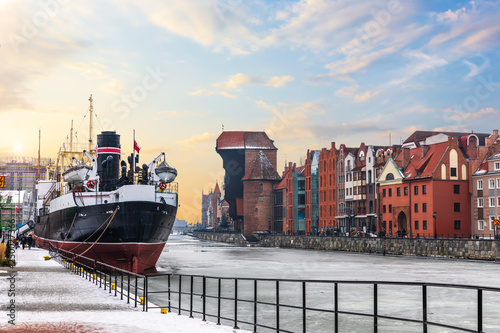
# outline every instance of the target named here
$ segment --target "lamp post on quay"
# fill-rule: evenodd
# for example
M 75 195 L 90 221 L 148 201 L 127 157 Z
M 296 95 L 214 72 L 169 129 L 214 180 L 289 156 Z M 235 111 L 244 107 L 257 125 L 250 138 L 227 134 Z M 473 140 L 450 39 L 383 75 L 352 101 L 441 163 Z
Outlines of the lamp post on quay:
M 437 212 L 433 212 L 433 215 L 432 216 L 434 220 L 434 238 L 437 239 L 437 226 L 436 222 Z

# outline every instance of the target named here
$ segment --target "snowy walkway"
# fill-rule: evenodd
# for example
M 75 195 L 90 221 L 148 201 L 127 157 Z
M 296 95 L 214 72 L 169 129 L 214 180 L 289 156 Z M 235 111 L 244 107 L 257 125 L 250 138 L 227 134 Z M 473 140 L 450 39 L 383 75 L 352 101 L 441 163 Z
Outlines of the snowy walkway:
M 35 332 L 39 333 L 52 332 L 135 332 L 139 333 L 164 332 L 215 332 L 220 333 L 247 332 L 240 330 L 235 330 L 226 326 L 218 326 L 214 323 L 193 319 L 173 313 L 161 314 L 159 309 L 152 309 L 147 312 L 142 312 L 142 308 L 134 308 L 133 304 L 129 304 L 77 275 L 69 271 L 53 260 L 45 261 L 43 256 L 48 254 L 46 250 L 32 248 L 23 250 L 17 249 L 16 254 L 17 266 L 12 270 L 0 267 L 0 332 Z M 9 312 L 8 306 L 13 302 L 15 308 Z M 15 325 L 10 324 L 8 320 L 14 320 Z M 14 318 L 8 317 L 11 312 Z

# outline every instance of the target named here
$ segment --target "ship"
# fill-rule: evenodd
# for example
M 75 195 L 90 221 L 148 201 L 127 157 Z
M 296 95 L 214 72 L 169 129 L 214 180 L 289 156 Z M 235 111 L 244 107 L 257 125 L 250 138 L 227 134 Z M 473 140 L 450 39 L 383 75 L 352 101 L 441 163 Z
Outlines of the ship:
M 128 158 L 128 163 L 121 159 L 121 150 L 120 135 L 113 131 L 104 131 L 97 135 L 97 144 L 95 149 L 83 150 L 79 158 L 73 156 L 71 166 L 57 168 L 53 173 L 53 179 L 39 181 L 37 185 L 37 210 L 34 229 L 34 237 L 37 245 L 47 249 L 61 249 L 96 260 L 115 267 L 136 273 L 156 272 L 155 266 L 167 241 L 174 223 L 178 206 L 178 184 L 174 182 L 178 171 L 166 162 L 165 153 L 161 153 L 147 165 L 138 166 L 138 157 L 135 153 L 138 147 L 134 137 L 133 153 Z M 92 95 L 90 113 L 92 118 Z

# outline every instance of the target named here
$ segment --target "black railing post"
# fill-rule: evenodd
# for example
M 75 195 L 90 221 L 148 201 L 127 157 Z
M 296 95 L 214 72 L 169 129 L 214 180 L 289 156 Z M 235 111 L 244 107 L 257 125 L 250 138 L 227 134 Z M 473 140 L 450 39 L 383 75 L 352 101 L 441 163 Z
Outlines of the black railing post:
M 303 321 L 303 332 L 306 333 L 306 282 L 304 281 L 302 281 L 302 303 Z
M 182 291 L 182 275 L 179 275 L 179 288 L 178 293 L 179 293 L 178 310 L 178 315 L 181 315 L 181 307 Z
M 117 296 L 117 286 L 118 288 L 117 283 L 117 271 L 115 268 L 115 296 Z
M 257 303 L 258 291 L 257 287 L 258 287 L 257 279 L 255 279 L 254 282 L 254 331 L 252 332 L 256 333 L 257 331 Z
M 194 279 L 193 275 L 191 275 L 190 282 L 190 316 L 188 317 L 193 318 L 193 291 Z
M 109 294 L 111 294 L 112 290 L 112 271 L 110 267 L 109 276 Z
M 422 304 L 423 322 L 423 333 L 427 333 L 427 291 L 427 287 L 424 283 L 424 285 L 422 285 Z
M 206 321 L 206 278 L 207 277 L 203 276 L 202 284 L 202 306 L 203 316 L 202 321 Z
M 277 280 L 276 283 L 276 329 L 278 333 L 280 329 L 280 322 L 279 305 L 279 280 Z
M 127 292 L 127 304 L 131 303 L 130 302 L 130 274 L 127 273 L 127 280 L 128 278 L 127 287 L 128 291 Z
M 374 287 L 374 333 L 377 333 L 378 325 L 378 286 L 375 282 Z
M 478 328 L 477 329 L 478 333 L 483 332 L 483 291 L 482 289 L 478 289 L 477 302 L 478 302 L 477 317 Z
M 168 297 L 168 311 L 171 312 L 171 276 L 169 273 L 168 277 L 167 282 L 168 280 L 168 289 L 167 293 Z
M 237 327 L 237 323 L 238 301 L 238 279 L 235 278 L 234 280 L 235 286 L 234 285 L 235 293 L 234 299 L 235 305 L 234 303 L 235 308 L 234 313 L 234 325 L 233 329 L 239 329 L 238 325 Z
M 121 300 L 123 300 L 123 271 L 121 271 L 121 287 L 120 285 L 121 291 Z
M 135 275 L 135 280 L 134 293 L 135 303 L 134 307 L 137 307 L 137 296 L 138 286 L 138 282 L 137 275 Z
M 334 302 L 335 320 L 335 333 L 337 333 L 339 332 L 338 317 L 338 283 L 334 283 Z
M 144 283 L 143 288 L 143 311 L 147 312 L 148 310 L 147 304 L 148 300 L 148 279 L 147 275 L 144 275 L 143 282 Z
M 221 317 L 221 280 L 219 277 L 218 282 L 218 310 L 217 321 L 217 325 L 221 325 L 220 319 Z

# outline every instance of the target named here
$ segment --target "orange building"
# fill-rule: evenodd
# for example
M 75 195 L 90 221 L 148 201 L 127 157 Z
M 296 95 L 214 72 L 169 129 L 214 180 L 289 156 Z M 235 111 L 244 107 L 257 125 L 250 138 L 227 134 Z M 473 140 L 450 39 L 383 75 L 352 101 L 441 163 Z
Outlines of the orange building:
M 458 143 L 458 138 L 442 134 L 438 134 L 419 143 L 419 147 L 411 148 L 403 146 L 402 151 L 393 162 L 391 158 L 385 165 L 377 181 L 377 190 L 379 214 L 378 232 L 390 236 L 427 237 L 470 237 L 471 219 L 468 161 Z
M 323 148 L 320 153 L 318 163 L 318 196 L 319 216 L 317 226 L 319 234 L 325 233 L 329 230 L 333 230 L 336 226 L 335 216 L 337 215 L 336 193 L 337 187 L 337 167 L 338 151 L 335 147 L 335 142 L 332 142 L 330 149 Z

